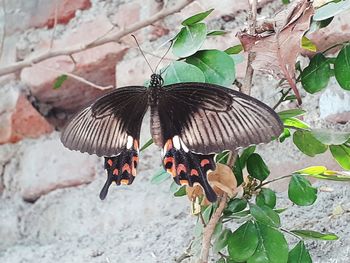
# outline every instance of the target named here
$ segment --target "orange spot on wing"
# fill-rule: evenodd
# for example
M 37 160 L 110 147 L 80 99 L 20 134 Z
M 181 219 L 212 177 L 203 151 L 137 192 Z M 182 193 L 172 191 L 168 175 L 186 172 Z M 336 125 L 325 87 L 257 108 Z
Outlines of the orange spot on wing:
M 183 171 L 185 174 L 186 172 L 187 171 L 185 166 L 183 164 L 179 164 L 177 167 L 177 173 L 178 175 Z
M 118 169 L 114 169 L 113 171 L 113 175 L 118 175 L 119 173 Z
M 170 164 L 171 162 L 173 166 L 174 164 L 174 158 L 172 157 L 167 157 L 165 158 L 164 159 L 164 165 L 165 165 L 170 162 Z
M 166 151 L 168 151 L 172 148 L 173 148 L 172 140 L 170 139 L 169 138 L 165 144 L 165 147 L 164 147 Z
M 137 164 L 139 160 L 138 156 L 133 156 L 132 159 L 132 161 L 133 165 L 135 161 Z
M 191 171 L 191 175 L 194 176 L 199 176 L 199 174 L 197 170 L 196 169 L 192 169 Z
M 127 171 L 130 175 L 131 171 L 130 167 L 128 163 L 125 163 L 122 169 L 122 172 Z
M 202 167 L 203 167 L 208 164 L 210 163 L 208 159 L 203 159 L 200 164 Z
M 138 150 L 139 146 L 138 141 L 136 140 L 134 140 L 133 145 L 134 149 Z
M 127 179 L 123 179 L 119 182 L 124 185 L 128 185 L 129 184 L 129 180 Z
M 172 177 L 176 177 L 176 172 L 175 167 L 170 168 L 172 169 L 168 169 L 166 170 L 168 174 L 169 173 Z
M 189 185 L 189 184 L 188 180 L 180 180 L 180 184 L 183 185 Z
M 110 158 L 107 162 L 109 166 L 112 166 L 113 164 L 113 162 Z

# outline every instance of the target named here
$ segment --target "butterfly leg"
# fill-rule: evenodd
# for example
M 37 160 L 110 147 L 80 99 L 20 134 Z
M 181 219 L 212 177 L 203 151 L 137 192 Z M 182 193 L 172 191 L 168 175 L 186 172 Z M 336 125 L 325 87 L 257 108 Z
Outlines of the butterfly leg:
M 168 140 L 164 148 L 165 152 L 163 161 L 163 165 L 166 171 L 171 174 L 175 182 L 180 185 L 184 185 L 193 186 L 200 185 L 204 191 L 207 198 L 210 202 L 215 202 L 217 198 L 216 194 L 213 190 L 208 181 L 207 177 L 207 173 L 211 170 L 215 170 L 214 154 L 204 155 L 195 153 L 188 151 L 187 152 L 181 148 L 178 149 L 173 146 L 172 140 Z
M 110 157 L 105 157 L 105 162 L 104 167 L 107 173 L 107 179 L 100 193 L 100 199 L 103 200 L 107 196 L 108 190 L 110 185 L 114 182 L 118 185 L 130 185 L 133 181 L 136 175 L 136 171 L 138 163 L 138 141 L 134 140 L 133 144 L 130 148 L 126 148 L 116 156 Z

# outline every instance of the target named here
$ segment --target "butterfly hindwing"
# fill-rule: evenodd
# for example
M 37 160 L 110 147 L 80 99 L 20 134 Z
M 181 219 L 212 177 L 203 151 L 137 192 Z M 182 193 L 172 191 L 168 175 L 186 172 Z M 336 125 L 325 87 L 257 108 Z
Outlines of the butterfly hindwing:
M 250 145 L 269 142 L 273 137 L 277 137 L 282 131 L 283 126 L 277 114 L 269 107 L 263 103 L 251 97 L 234 90 L 211 84 L 201 83 L 180 83 L 171 85 L 165 86 L 159 91 L 159 96 L 158 107 L 151 107 L 152 117 L 157 118 L 153 122 L 159 123 L 161 132 L 152 130 L 152 134 L 155 134 L 154 140 L 157 145 L 162 147 L 168 139 L 178 135 L 189 149 L 191 151 L 204 154 L 217 153 L 227 149 L 231 150 L 235 150 L 240 147 L 245 147 Z

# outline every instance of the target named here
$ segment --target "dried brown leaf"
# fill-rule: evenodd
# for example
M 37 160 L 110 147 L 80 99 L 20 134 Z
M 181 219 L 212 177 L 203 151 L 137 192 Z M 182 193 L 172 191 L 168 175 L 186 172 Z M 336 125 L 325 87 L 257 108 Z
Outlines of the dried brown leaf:
M 241 32 L 237 35 L 241 42 L 245 51 L 256 52 L 256 57 L 252 64 L 254 70 L 258 70 L 267 72 L 279 78 L 285 78 L 292 88 L 298 99 L 299 103 L 301 103 L 301 99 L 295 83 L 295 65 L 297 57 L 303 50 L 301 47 L 301 39 L 305 32 L 309 27 L 311 17 L 314 12 L 312 5 L 309 1 L 305 0 L 297 2 L 275 16 L 274 23 L 274 31 L 271 31 L 269 27 L 265 24 L 265 27 L 268 31 L 259 30 L 259 34 L 251 35 L 244 31 Z

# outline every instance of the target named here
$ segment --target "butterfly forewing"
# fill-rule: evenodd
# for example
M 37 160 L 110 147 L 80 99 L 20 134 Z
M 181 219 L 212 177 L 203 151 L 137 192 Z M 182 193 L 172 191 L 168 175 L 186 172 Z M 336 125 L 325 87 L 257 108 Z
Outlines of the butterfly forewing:
M 143 117 L 148 107 L 147 98 L 147 88 L 139 86 L 131 86 L 117 89 L 101 97 L 90 106 L 78 113 L 67 125 L 64 129 L 61 135 L 61 141 L 66 147 L 72 150 L 77 150 L 91 154 L 95 154 L 99 156 L 115 156 L 125 149 L 129 138 L 139 140 L 141 126 Z
M 182 83 L 163 87 L 159 92 L 158 108 L 153 107 L 154 116 L 160 120 L 156 121 L 160 124 L 161 136 L 154 138 L 157 145 L 163 146 L 166 141 L 178 135 L 189 149 L 194 152 L 207 154 L 212 153 L 216 153 L 226 149 L 233 150 L 253 144 L 265 143 L 271 141 L 273 137 L 277 137 L 282 131 L 283 126 L 277 114 L 269 107 L 263 103 L 251 97 L 230 89 L 215 85 L 202 83 Z M 152 133 L 160 133 L 153 130 Z

